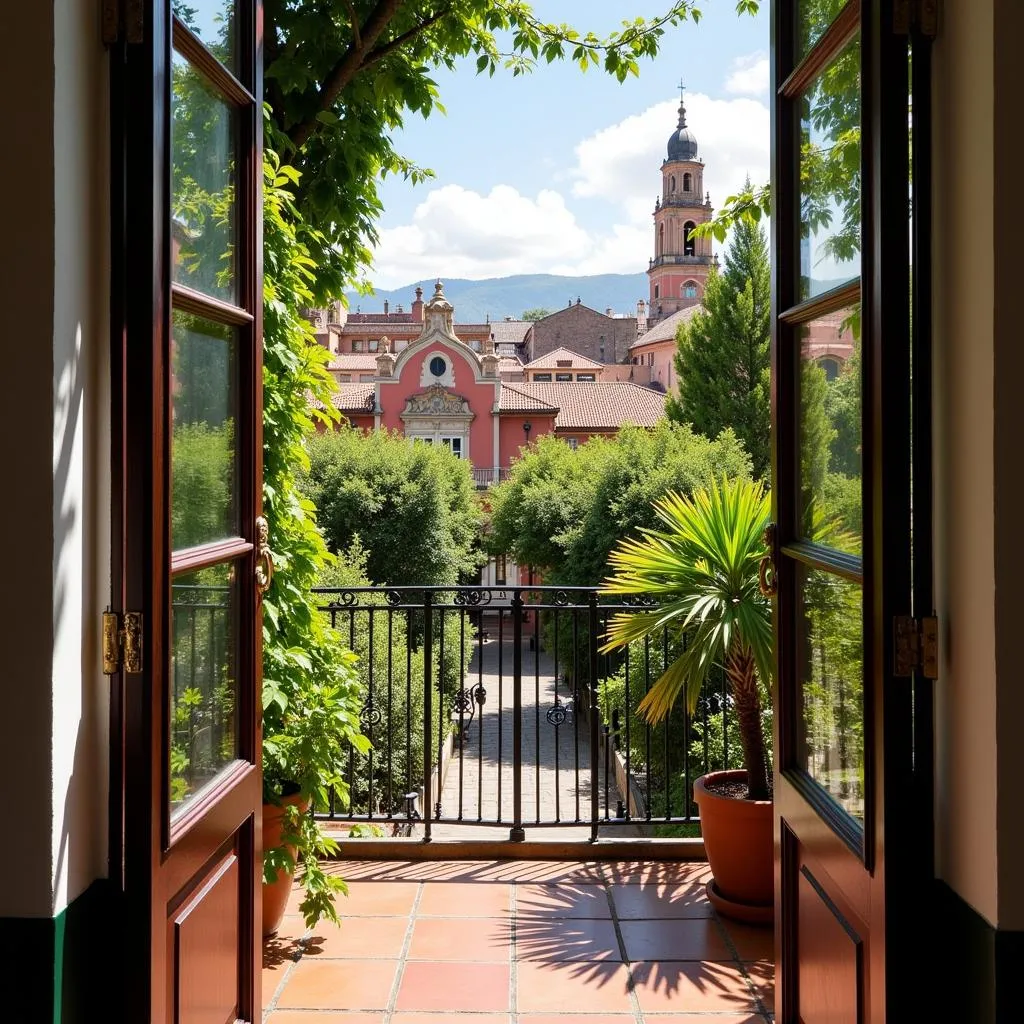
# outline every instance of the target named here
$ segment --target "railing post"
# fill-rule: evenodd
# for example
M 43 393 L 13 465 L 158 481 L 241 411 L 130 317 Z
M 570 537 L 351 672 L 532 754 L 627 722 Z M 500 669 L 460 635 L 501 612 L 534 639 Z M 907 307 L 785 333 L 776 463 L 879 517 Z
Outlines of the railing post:
M 596 589 L 589 592 L 589 678 L 590 700 L 589 716 L 591 757 L 591 842 L 596 842 L 598 838 L 599 804 L 599 769 L 598 724 L 599 711 L 597 683 L 598 665 L 598 631 L 599 625 L 597 595 Z
M 524 605 L 522 591 L 517 589 L 514 593 L 512 603 L 513 629 L 513 799 L 513 824 L 510 830 L 510 842 L 525 842 L 525 830 L 522 823 L 522 650 Z
M 433 631 L 432 610 L 433 596 L 429 590 L 424 590 L 424 698 L 423 702 L 424 712 L 424 747 L 423 754 L 424 776 L 424 798 L 423 802 L 424 842 L 431 842 L 432 784 L 431 779 L 432 767 L 432 723 L 433 701 L 432 697 L 433 677 L 432 652 Z

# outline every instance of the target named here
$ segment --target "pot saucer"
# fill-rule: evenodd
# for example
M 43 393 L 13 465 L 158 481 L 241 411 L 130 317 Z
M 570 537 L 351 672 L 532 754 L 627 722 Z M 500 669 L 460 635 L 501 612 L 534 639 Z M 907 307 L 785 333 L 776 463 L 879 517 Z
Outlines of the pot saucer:
M 734 901 L 727 898 L 719 891 L 713 878 L 706 883 L 706 894 L 709 901 L 719 913 L 733 920 L 756 925 L 766 925 L 772 923 L 774 916 L 774 905 L 748 904 Z

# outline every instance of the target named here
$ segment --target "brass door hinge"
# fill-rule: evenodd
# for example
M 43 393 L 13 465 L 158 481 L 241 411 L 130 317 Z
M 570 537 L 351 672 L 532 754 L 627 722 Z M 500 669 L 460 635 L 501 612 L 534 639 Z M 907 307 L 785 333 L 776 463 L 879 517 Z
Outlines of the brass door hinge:
M 894 0 L 893 17 L 893 25 L 894 33 L 900 35 L 909 35 L 914 27 L 924 38 L 935 39 L 938 33 L 940 13 L 940 0 Z
M 918 619 L 910 616 L 895 616 L 894 621 L 894 675 L 898 677 L 909 677 L 916 673 L 933 680 L 938 678 L 938 622 L 935 616 Z
M 101 0 L 101 34 L 103 45 L 110 47 L 122 41 L 131 44 L 140 44 L 144 38 L 144 0 Z
M 126 612 L 123 618 L 116 613 L 108 611 L 102 615 L 103 671 L 105 675 L 112 675 L 123 669 L 125 673 L 138 674 L 142 672 L 143 619 L 141 612 Z

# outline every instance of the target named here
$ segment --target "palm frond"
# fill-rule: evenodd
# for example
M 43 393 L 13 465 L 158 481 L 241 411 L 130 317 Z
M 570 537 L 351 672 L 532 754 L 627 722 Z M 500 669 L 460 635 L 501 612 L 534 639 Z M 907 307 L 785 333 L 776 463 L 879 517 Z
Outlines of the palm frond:
M 762 533 L 770 512 L 770 499 L 763 484 L 746 481 L 718 481 L 688 497 L 673 492 L 655 502 L 654 513 L 664 528 L 643 530 L 639 537 L 622 540 L 609 558 L 611 574 L 600 587 L 604 595 L 644 595 L 666 599 L 656 611 L 618 613 L 611 618 L 601 649 L 604 654 L 668 629 L 680 636 L 692 633 L 684 651 L 665 671 L 638 708 L 653 722 L 662 719 L 683 692 L 692 711 L 708 673 L 737 645 L 752 652 L 759 674 L 767 683 L 772 670 L 773 642 L 769 604 L 758 588 L 758 560 L 764 555 Z

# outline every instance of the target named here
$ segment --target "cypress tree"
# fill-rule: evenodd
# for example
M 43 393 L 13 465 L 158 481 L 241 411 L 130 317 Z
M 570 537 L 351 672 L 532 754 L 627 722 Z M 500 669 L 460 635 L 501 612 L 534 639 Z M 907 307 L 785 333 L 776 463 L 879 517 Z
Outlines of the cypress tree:
M 755 478 L 767 477 L 770 465 L 770 269 L 766 237 L 760 226 L 743 220 L 736 225 L 731 245 L 724 258 L 724 270 L 709 275 L 701 310 L 679 328 L 674 362 L 679 393 L 668 398 L 667 417 L 677 422 L 691 424 L 697 432 L 713 438 L 730 426 L 746 447 L 751 457 Z

